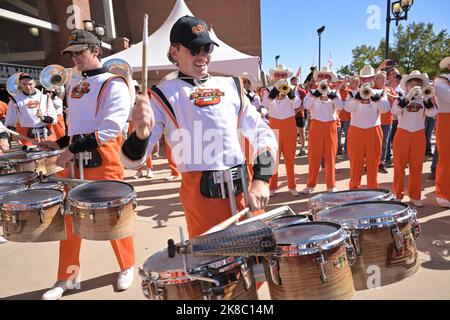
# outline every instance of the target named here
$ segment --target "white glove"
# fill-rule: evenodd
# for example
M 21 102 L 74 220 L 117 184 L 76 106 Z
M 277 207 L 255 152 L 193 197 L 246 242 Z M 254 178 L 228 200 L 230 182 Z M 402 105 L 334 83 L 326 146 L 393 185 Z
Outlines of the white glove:
M 424 98 L 424 96 L 422 88 L 418 86 L 414 87 L 409 91 L 409 92 L 406 97 L 406 100 L 410 101 L 417 100 L 423 100 Z

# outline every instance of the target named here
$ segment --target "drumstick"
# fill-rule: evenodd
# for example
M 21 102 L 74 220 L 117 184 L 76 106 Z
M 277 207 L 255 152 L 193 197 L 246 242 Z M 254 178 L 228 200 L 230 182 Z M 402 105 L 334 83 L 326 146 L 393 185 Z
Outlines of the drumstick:
M 33 144 L 33 145 L 37 145 L 36 141 L 28 137 L 22 135 L 14 131 L 7 128 L 6 127 L 6 132 L 11 133 L 9 134 L 14 135 L 16 136 L 22 140 L 24 140 L 29 142 Z
M 143 39 L 142 58 L 142 93 L 143 95 L 147 95 L 147 84 L 148 78 L 147 67 L 148 69 L 147 60 L 148 40 L 148 14 L 144 15 L 143 35 Z
M 239 212 L 233 216 L 226 220 L 218 224 L 210 229 L 201 235 L 204 235 L 220 231 L 224 229 L 225 229 L 233 224 L 241 218 L 250 212 L 250 210 L 249 208 L 245 208 L 245 209 Z

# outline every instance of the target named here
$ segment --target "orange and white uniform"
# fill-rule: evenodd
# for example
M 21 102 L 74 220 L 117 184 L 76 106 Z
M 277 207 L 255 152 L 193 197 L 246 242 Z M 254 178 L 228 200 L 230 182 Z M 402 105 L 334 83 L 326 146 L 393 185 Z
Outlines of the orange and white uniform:
M 411 102 L 404 108 L 399 107 L 399 99 L 394 100 L 394 106 L 391 111 L 398 119 L 397 131 L 393 143 L 394 169 L 394 174 L 393 191 L 398 199 L 403 199 L 404 195 L 404 190 L 405 168 L 409 162 L 409 183 L 408 190 L 410 199 L 421 201 L 422 179 L 422 175 L 423 163 L 425 155 L 426 140 L 425 133 L 425 116 L 432 117 L 436 115 L 437 111 L 435 107 L 426 109 L 422 101 Z
M 269 87 L 264 93 L 262 104 L 269 109 L 270 118 L 269 123 L 270 127 L 274 132 L 277 138 L 279 147 L 279 151 L 277 159 L 276 173 L 272 177 L 270 183 L 270 190 L 275 191 L 278 186 L 278 165 L 282 153 L 284 158 L 288 182 L 288 189 L 292 190 L 296 188 L 295 171 L 294 173 L 296 148 L 297 140 L 297 131 L 295 115 L 296 115 L 296 110 L 301 107 L 302 101 L 299 92 L 295 89 L 295 98 L 290 100 L 287 96 L 284 98 L 269 99 L 269 93 L 273 87 Z
M 2 101 L 0 101 L 0 118 L 3 122 L 5 120 L 7 113 L 8 109 L 8 105 Z
M 382 145 L 382 135 L 380 115 L 389 111 L 390 107 L 386 94 L 384 94 L 381 99 L 375 102 L 371 100 L 362 100 L 352 99 L 347 101 L 345 105 L 345 110 L 351 113 L 351 119 L 349 131 L 348 152 L 350 163 L 350 176 L 349 189 L 357 189 L 361 187 L 361 181 L 365 162 L 367 170 L 367 188 L 378 188 L 377 177 Z M 374 91 L 381 94 L 381 91 Z
M 311 188 L 315 188 L 317 182 L 322 159 L 326 160 L 325 161 L 326 179 L 327 189 L 335 188 L 335 165 L 337 149 L 337 112 L 343 109 L 344 105 L 338 94 L 335 99 L 322 100 L 312 95 L 309 91 L 304 101 L 305 109 L 309 110 L 311 117 L 309 139 L 308 159 L 309 165 L 309 170 L 307 187 Z
M 434 85 L 436 92 L 435 96 L 438 109 L 436 131 L 436 138 L 439 155 L 436 174 L 436 197 L 450 201 L 450 132 L 450 74 L 446 74 L 436 79 Z
M 57 141 L 61 148 L 67 145 L 72 152 L 98 152 L 101 162 L 94 167 L 84 167 L 84 177 L 88 180 L 123 180 L 124 170 L 120 160 L 119 153 L 122 137 L 122 132 L 130 113 L 130 97 L 127 84 L 124 78 L 110 74 L 105 69 L 83 72 L 84 76 L 75 76 L 68 92 L 68 112 L 67 117 L 68 135 Z M 69 279 L 73 266 L 80 266 L 79 256 L 81 239 L 72 232 L 71 218 L 66 215 L 67 233 L 67 240 L 60 241 L 60 255 L 58 275 L 58 280 L 62 281 Z M 122 271 L 134 266 L 135 260 L 133 237 L 110 241 Z M 90 142 L 88 150 L 79 150 L 84 148 L 75 142 L 78 136 L 85 140 L 89 138 Z M 75 167 L 75 179 L 80 177 L 78 167 Z M 68 168 L 65 173 L 67 177 L 71 176 Z
M 66 134 L 66 127 L 63 112 L 63 100 L 56 96 L 53 100 L 54 107 L 57 115 L 57 124 L 53 126 L 53 128 L 57 140 L 65 136 Z
M 57 115 L 52 101 L 48 95 L 44 95 L 37 88 L 35 94 L 30 95 L 20 92 L 12 97 L 8 105 L 8 110 L 5 122 L 5 126 L 11 128 L 15 128 L 16 131 L 24 136 L 38 140 L 38 136 L 42 140 L 47 140 L 54 141 L 56 138 L 52 128 L 57 122 Z M 47 122 L 43 122 L 37 117 L 38 109 L 47 117 Z M 21 139 L 22 144 L 29 146 L 32 143 Z
M 173 159 L 182 175 L 180 197 L 185 213 L 189 235 L 192 239 L 231 216 L 229 199 L 208 196 L 201 186 L 210 186 L 201 177 L 207 177 L 210 172 L 229 169 L 243 164 L 245 160 L 239 141 L 241 133 L 252 145 L 255 158 L 268 154 L 273 160 L 277 151 L 277 144 L 272 131 L 262 120 L 260 115 L 244 94 L 241 79 L 231 77 L 210 77 L 203 79 L 201 84 L 188 77 L 180 76 L 179 78 L 162 82 L 152 90 L 151 103 L 155 119 L 155 126 L 150 137 L 145 153 L 140 155 L 138 159 L 133 159 L 127 150 L 128 142 L 134 138 L 132 134 L 122 148 L 122 160 L 126 168 L 135 168 L 141 166 L 163 133 L 172 152 Z M 244 206 L 242 193 L 236 195 L 236 199 L 238 210 Z

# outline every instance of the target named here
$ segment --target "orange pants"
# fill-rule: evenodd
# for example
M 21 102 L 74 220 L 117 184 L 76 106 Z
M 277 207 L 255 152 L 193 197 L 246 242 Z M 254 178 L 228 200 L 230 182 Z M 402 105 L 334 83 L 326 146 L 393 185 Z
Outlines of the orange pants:
M 29 128 L 25 127 L 22 127 L 18 124 L 16 124 L 16 132 L 24 136 L 28 137 L 28 134 Z M 51 126 L 49 129 L 49 136 L 44 140 L 49 141 L 55 141 L 57 140 L 56 137 L 54 130 Z M 30 142 L 25 140 L 20 139 L 21 144 L 26 146 L 30 146 L 34 145 Z M 35 138 L 34 141 L 38 142 L 37 138 L 36 140 Z
M 72 220 L 70 216 L 65 216 L 67 235 L 67 239 L 60 242 L 59 257 L 58 280 L 63 281 L 74 278 L 76 270 L 79 268 L 80 264 L 79 256 L 82 239 L 73 233 L 72 228 Z M 121 137 L 103 145 L 98 149 L 104 161 L 103 166 L 96 168 L 89 168 L 84 170 L 85 179 L 90 180 L 123 180 L 123 167 L 119 166 L 117 149 L 121 142 Z M 117 260 L 122 271 L 134 266 L 135 262 L 135 254 L 133 237 L 129 237 L 122 239 L 110 241 L 116 256 Z M 76 167 L 75 172 L 75 178 L 79 178 L 79 171 Z M 65 170 L 66 177 L 70 177 L 70 169 Z M 116 150 L 115 155 L 110 153 Z M 109 164 L 107 160 L 112 160 Z M 105 167 L 109 168 L 106 172 Z
M 289 189 L 295 189 L 296 185 L 294 168 L 295 164 L 295 159 L 297 136 L 297 130 L 296 126 L 295 117 L 291 117 L 283 120 L 279 120 L 274 118 L 270 118 L 270 126 L 274 132 L 278 139 L 279 151 L 277 167 L 276 172 L 272 177 L 270 181 L 270 190 L 276 190 L 278 186 L 278 167 L 281 156 L 283 154 L 285 163 Z
M 309 171 L 307 187 L 313 188 L 316 186 L 322 160 L 324 158 L 325 162 L 326 176 L 326 183 L 328 189 L 335 187 L 335 167 L 337 148 L 337 126 L 336 121 L 327 122 L 323 122 L 315 120 L 312 120 L 310 124 L 309 144 L 308 151 Z
M 416 132 L 410 132 L 400 128 L 398 128 L 394 139 L 393 146 L 394 168 L 394 174 L 393 191 L 399 200 L 404 198 L 404 189 L 405 169 L 407 164 L 409 163 L 409 179 L 408 190 L 410 199 L 417 200 L 421 200 L 423 160 L 424 162 L 426 144 L 425 133 L 423 129 Z
M 437 120 L 436 139 L 438 148 L 439 156 L 436 173 L 436 193 L 437 197 L 445 199 L 450 201 L 450 113 L 441 113 L 437 115 Z
M 200 184 L 202 172 L 188 172 L 182 174 L 182 178 L 180 190 L 180 198 L 185 214 L 189 236 L 190 238 L 197 237 L 216 225 L 231 217 L 231 209 L 229 199 L 213 199 L 202 196 L 200 189 Z M 244 199 L 242 194 L 236 197 L 237 208 L 240 212 L 244 207 Z
M 166 140 L 165 143 L 166 156 L 169 164 L 170 172 L 171 170 L 171 175 L 176 177 L 180 176 L 180 173 L 177 168 L 176 164 L 173 159 L 171 149 Z
M 357 189 L 361 188 L 361 179 L 363 174 L 364 162 L 365 160 L 367 171 L 367 188 L 377 188 L 378 184 L 377 180 L 379 161 L 382 151 L 382 131 L 380 126 L 378 126 L 366 129 L 362 129 L 354 126 L 350 126 L 348 140 L 348 152 L 350 163 L 350 176 L 349 189 Z
M 58 115 L 58 120 L 57 124 L 53 126 L 53 129 L 55 133 L 56 140 L 57 140 L 65 136 L 66 134 L 66 128 L 63 115 Z

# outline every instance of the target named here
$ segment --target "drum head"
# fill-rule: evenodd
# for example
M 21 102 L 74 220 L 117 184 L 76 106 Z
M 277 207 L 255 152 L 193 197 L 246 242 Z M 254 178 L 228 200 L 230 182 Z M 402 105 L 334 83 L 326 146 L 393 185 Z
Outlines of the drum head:
M 312 222 L 308 223 L 301 224 L 279 228 L 274 230 L 274 233 L 277 244 L 283 244 L 293 245 L 306 244 L 320 241 L 328 239 L 335 234 L 340 231 L 341 227 L 337 224 L 320 222 Z
M 310 202 L 327 203 L 333 203 L 337 204 L 344 203 L 356 202 L 365 201 L 371 201 L 380 199 L 384 199 L 389 196 L 390 192 L 389 190 L 379 189 L 369 189 L 365 190 L 363 189 L 361 190 L 352 190 L 336 192 L 324 193 L 311 198 Z
M 25 172 L 20 172 L 7 174 L 3 175 L 0 176 L 0 184 L 19 183 L 28 183 L 36 179 L 37 175 L 36 173 L 29 171 L 23 171 Z
M 33 190 L 27 190 L 14 193 L 3 196 L 3 209 L 9 209 L 9 206 L 14 207 L 19 207 L 23 210 L 27 210 L 27 208 L 33 209 L 39 207 L 47 207 L 59 203 L 63 202 L 64 198 L 64 194 L 61 190 L 47 189 L 37 189 Z
M 134 194 L 134 190 L 133 186 L 124 182 L 116 181 L 93 181 L 76 187 L 69 192 L 69 199 L 72 201 L 88 203 L 103 203 L 112 202 L 116 200 L 125 198 L 129 197 Z
M 389 201 L 385 202 L 373 201 L 368 202 L 364 202 L 344 205 L 322 210 L 317 215 L 318 220 L 338 223 L 342 225 L 358 227 L 361 224 L 371 225 L 372 224 L 377 225 L 383 223 L 383 221 L 393 221 L 407 215 L 408 208 L 409 208 L 407 204 L 401 202 Z
M 44 181 L 46 182 L 40 182 L 34 183 L 28 188 L 31 189 L 61 189 L 63 186 L 63 184 L 56 182 Z
M 309 222 L 309 218 L 307 216 L 303 215 L 293 215 L 295 216 L 290 216 L 280 217 L 269 221 L 269 225 L 273 228 L 285 227 L 287 226 L 296 225 L 301 223 L 305 223 Z
M 184 272 L 183 259 L 182 255 L 177 255 L 172 259 L 168 257 L 168 250 L 166 249 L 156 253 L 146 260 L 144 264 L 144 271 L 149 273 L 154 272 L 158 273 L 172 271 L 177 271 Z M 188 254 L 188 264 L 190 272 L 195 273 L 195 270 L 198 268 L 206 267 L 216 262 L 225 261 L 228 259 L 224 257 L 196 257 Z
M 20 191 L 25 190 L 25 186 L 21 184 L 13 183 L 9 183 L 11 184 L 0 185 L 0 202 L 1 202 L 4 196 L 12 192 L 16 192 Z

